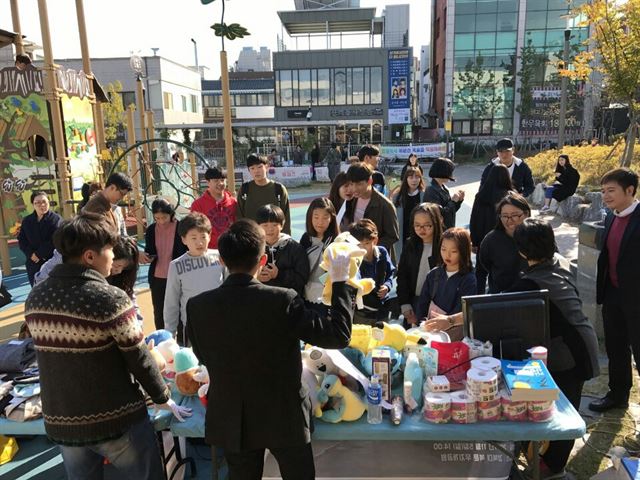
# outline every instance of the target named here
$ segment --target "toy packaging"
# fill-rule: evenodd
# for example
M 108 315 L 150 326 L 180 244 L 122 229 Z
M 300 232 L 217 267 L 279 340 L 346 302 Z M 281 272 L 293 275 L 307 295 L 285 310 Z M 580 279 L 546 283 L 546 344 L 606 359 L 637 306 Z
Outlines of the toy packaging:
M 391 359 L 389 350 L 376 348 L 372 352 L 372 374 L 378 375 L 382 389 L 382 397 L 385 402 L 390 402 L 391 398 Z

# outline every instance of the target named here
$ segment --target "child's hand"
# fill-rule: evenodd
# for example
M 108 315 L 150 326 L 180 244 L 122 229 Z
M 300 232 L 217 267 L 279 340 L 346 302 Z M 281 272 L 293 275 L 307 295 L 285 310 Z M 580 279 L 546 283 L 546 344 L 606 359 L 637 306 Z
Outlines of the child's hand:
M 412 310 L 407 310 L 404 314 L 405 321 L 409 324 L 413 326 L 416 326 L 418 322 L 415 312 L 411 309 Z
M 258 280 L 264 283 L 265 282 L 269 281 L 271 278 L 270 274 L 266 266 L 260 270 L 260 271 L 258 275 Z
M 266 268 L 270 276 L 270 279 L 274 279 L 277 278 L 279 272 L 278 267 L 274 264 L 276 263 L 271 263 L 266 265 Z
M 377 293 L 378 298 L 381 299 L 385 297 L 388 293 L 389 292 L 389 288 L 385 285 L 381 286 Z

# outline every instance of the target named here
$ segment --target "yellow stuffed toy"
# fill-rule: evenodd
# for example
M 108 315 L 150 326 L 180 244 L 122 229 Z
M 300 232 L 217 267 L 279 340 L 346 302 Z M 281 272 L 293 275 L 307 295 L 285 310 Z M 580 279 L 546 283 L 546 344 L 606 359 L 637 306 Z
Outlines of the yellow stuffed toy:
M 359 267 L 364 257 L 364 251 L 358 247 L 358 242 L 350 233 L 346 232 L 341 234 L 325 249 L 320 267 L 329 272 L 329 266 L 330 258 L 335 258 L 335 252 L 350 253 L 351 257 L 349 268 L 349 277 L 347 284 L 357 289 L 356 304 L 359 309 L 363 308 L 363 302 L 362 298 L 373 290 L 375 286 L 375 280 L 368 278 L 359 278 Z M 322 300 L 325 305 L 331 305 L 332 289 L 332 281 L 329 275 L 327 275 L 322 296 Z M 330 253 L 331 249 L 335 251 Z
M 399 324 L 391 324 L 384 322 L 378 322 L 375 328 L 372 329 L 372 337 L 378 344 L 378 346 L 389 346 L 400 352 L 404 349 L 405 345 L 410 344 L 426 344 L 419 334 L 414 333 L 410 334 Z
M 366 410 L 366 404 L 360 396 L 346 387 L 342 385 L 338 377 L 334 375 L 328 375 L 324 377 L 317 395 L 319 403 L 315 410 L 315 416 L 326 422 L 333 423 L 337 423 L 341 421 L 353 421 L 357 420 L 363 415 Z M 323 411 L 321 406 L 330 403 L 331 407 Z
M 349 346 L 360 351 L 365 355 L 379 344 L 372 336 L 372 327 L 368 325 L 358 324 L 353 324 L 351 338 Z

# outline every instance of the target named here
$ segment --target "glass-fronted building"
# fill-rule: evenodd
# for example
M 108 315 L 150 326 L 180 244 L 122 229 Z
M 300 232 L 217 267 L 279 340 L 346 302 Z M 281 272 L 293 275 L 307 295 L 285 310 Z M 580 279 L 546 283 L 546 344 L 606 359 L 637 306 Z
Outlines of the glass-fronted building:
M 432 81 L 434 85 L 433 107 L 443 127 L 448 112 L 451 116 L 453 134 L 457 136 L 514 136 L 525 130 L 547 138 L 557 134 L 557 123 L 548 118 L 543 120 L 545 107 L 558 99 L 559 86 L 558 63 L 562 58 L 565 30 L 570 29 L 571 56 L 578 51 L 588 36 L 588 27 L 578 27 L 576 19 L 570 14 L 571 9 L 585 0 L 574 1 L 570 7 L 566 0 L 435 0 L 432 15 Z M 520 107 L 523 87 L 534 97 L 533 106 L 524 111 Z M 576 111 L 572 117 L 574 130 L 583 130 L 586 122 L 581 112 Z M 519 73 L 525 63 L 532 75 L 525 86 Z

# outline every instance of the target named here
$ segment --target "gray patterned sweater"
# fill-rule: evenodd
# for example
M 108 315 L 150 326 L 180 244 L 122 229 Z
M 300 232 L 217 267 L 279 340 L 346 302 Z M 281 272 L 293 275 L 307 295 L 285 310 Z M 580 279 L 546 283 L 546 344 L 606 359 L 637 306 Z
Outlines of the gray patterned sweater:
M 119 437 L 135 423 L 148 415 L 143 396 L 138 386 L 138 381 L 155 403 L 166 403 L 170 397 L 169 391 L 147 349 L 140 325 L 136 320 L 134 307 L 125 292 L 108 284 L 102 275 L 95 270 L 74 264 L 62 264 L 55 267 L 48 278 L 32 289 L 25 303 L 25 318 L 34 340 L 40 372 L 42 407 L 46 431 L 52 442 L 69 445 L 87 445 Z

